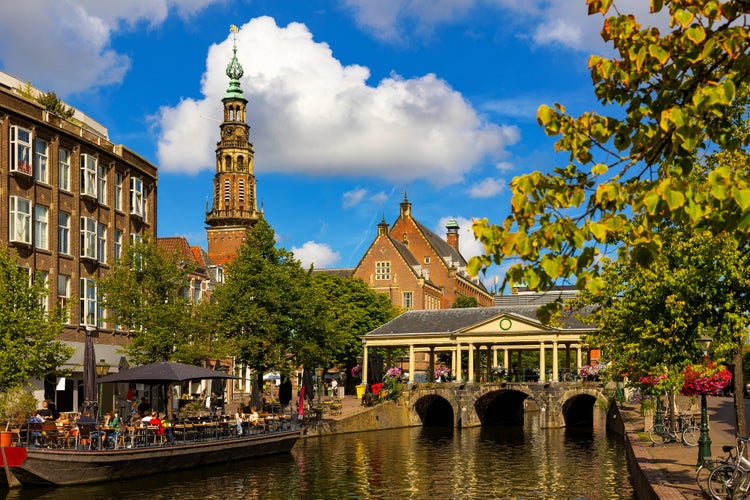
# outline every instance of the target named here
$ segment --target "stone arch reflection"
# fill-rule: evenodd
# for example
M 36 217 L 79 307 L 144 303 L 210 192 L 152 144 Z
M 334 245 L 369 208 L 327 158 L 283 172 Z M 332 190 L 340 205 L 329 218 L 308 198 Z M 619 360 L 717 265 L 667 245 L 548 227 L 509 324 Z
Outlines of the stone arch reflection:
M 437 395 L 428 395 L 419 399 L 415 405 L 414 408 L 423 426 L 448 426 L 453 427 L 455 420 L 453 406 L 444 398 Z
M 524 419 L 524 402 L 529 396 L 524 392 L 513 390 L 502 390 L 490 392 L 478 399 L 475 404 L 475 411 L 482 425 L 505 425 L 522 426 Z

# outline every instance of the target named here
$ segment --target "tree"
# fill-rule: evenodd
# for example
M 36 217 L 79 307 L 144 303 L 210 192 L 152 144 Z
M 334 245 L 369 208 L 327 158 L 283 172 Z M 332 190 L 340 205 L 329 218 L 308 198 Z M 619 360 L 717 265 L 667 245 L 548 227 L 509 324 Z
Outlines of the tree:
M 478 301 L 475 297 L 471 297 L 460 295 L 456 299 L 454 303 L 452 304 L 451 308 L 464 308 L 479 307 Z
M 605 286 L 601 274 L 599 250 L 615 243 L 619 259 L 647 265 L 657 257 L 663 243 L 656 229 L 665 221 L 717 234 L 733 232 L 743 244 L 750 233 L 750 169 L 718 165 L 698 182 L 690 175 L 704 153 L 718 150 L 739 154 L 750 142 L 750 136 L 737 132 L 737 124 L 747 121 L 747 101 L 738 104 L 738 89 L 750 76 L 750 39 L 744 17 L 750 9 L 746 0 L 650 0 L 653 13 L 669 8 L 672 31 L 663 36 L 656 28 L 640 26 L 633 16 L 616 14 L 605 19 L 601 37 L 614 44 L 618 57 L 590 56 L 589 63 L 596 96 L 602 105 L 618 107 L 609 117 L 590 111 L 576 118 L 567 115 L 563 105 L 541 106 L 536 117 L 549 136 L 557 136 L 556 151 L 568 153 L 568 164 L 549 173 L 533 172 L 512 180 L 511 214 L 499 225 L 491 225 L 486 219 L 475 222 L 474 233 L 485 245 L 485 255 L 472 259 L 468 267 L 474 273 L 509 256 L 521 259 L 508 270 L 505 281 L 526 283 L 532 290 L 546 290 L 558 280 L 572 280 L 581 289 L 596 293 Z M 614 5 L 613 0 L 587 0 L 590 14 L 607 14 Z
M 58 373 L 59 367 L 74 354 L 72 348 L 55 339 L 63 333 L 68 310 L 58 307 L 47 310 L 43 305 L 50 295 L 47 286 L 39 273 L 31 281 L 28 269 L 21 266 L 7 248 L 0 248 L 0 392 L 4 392 L 12 388 L 26 383 L 33 378 L 41 378 L 51 373 Z
M 222 355 L 216 348 L 221 346 L 210 330 L 212 312 L 209 304 L 193 304 L 185 292 L 189 285 L 189 277 L 192 267 L 180 261 L 178 255 L 168 255 L 161 251 L 153 240 L 145 240 L 124 248 L 122 256 L 115 262 L 111 273 L 96 283 L 104 305 L 112 315 L 108 320 L 112 323 L 128 326 L 133 342 L 125 349 L 137 365 L 161 361 L 173 361 L 196 364 L 208 357 Z
M 44 106 L 46 110 L 63 118 L 68 119 L 72 118 L 75 112 L 72 108 L 65 106 L 54 91 L 52 92 L 46 92 L 39 95 L 35 100 L 43 106 Z
M 363 353 L 361 337 L 369 332 L 394 318 L 399 312 L 386 295 L 373 291 L 362 279 L 344 278 L 324 272 L 313 274 L 312 281 L 315 295 L 322 298 L 325 304 L 326 339 L 324 339 L 326 360 L 325 366 L 344 366 L 347 373 L 351 373 L 351 368 L 357 364 L 356 358 Z M 347 378 L 347 389 L 351 391 L 351 379 Z
M 263 374 L 270 371 L 278 371 L 288 376 L 292 368 L 302 364 L 314 366 L 325 361 L 326 333 L 324 304 L 310 286 L 310 275 L 300 265 L 291 252 L 275 246 L 275 233 L 265 219 L 260 218 L 248 233 L 247 239 L 240 248 L 238 256 L 228 267 L 226 282 L 216 290 L 218 325 L 231 344 L 236 356 L 239 360 L 255 369 L 258 385 L 262 383 Z

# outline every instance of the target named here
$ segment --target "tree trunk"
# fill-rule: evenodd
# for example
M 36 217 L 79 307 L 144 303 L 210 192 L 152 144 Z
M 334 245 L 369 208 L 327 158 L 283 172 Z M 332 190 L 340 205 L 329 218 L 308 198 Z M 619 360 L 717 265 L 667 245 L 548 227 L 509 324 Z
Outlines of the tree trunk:
M 737 436 L 743 436 L 747 435 L 746 418 L 745 414 L 744 393 L 743 366 L 743 356 L 742 349 L 743 343 L 741 340 L 733 353 L 734 387 L 735 431 Z

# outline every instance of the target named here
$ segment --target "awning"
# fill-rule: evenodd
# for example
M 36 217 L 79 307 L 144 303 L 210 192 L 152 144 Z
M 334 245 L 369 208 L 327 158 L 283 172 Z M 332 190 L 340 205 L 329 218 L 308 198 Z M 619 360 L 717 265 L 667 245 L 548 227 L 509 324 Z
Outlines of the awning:
M 123 346 L 117 345 L 98 344 L 94 344 L 96 360 L 98 364 L 102 360 L 109 365 L 109 373 L 119 373 L 123 358 L 127 359 L 123 351 Z M 85 344 L 83 342 L 61 341 L 74 348 L 75 352 L 62 366 L 63 369 L 72 369 L 74 373 L 82 373 Z
M 117 374 L 111 374 L 105 377 L 97 379 L 97 383 L 118 382 L 137 382 L 151 384 L 170 382 L 177 382 L 194 380 L 237 379 L 241 378 L 219 371 L 197 366 L 173 362 L 161 362 L 151 364 L 132 367 Z

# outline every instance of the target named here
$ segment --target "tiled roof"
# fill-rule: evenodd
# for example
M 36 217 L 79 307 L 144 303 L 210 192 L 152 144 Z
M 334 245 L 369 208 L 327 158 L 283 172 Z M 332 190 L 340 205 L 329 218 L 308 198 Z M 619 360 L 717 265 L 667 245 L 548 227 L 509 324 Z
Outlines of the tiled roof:
M 424 310 L 414 310 L 406 312 L 396 318 L 368 333 L 367 336 L 419 333 L 442 333 L 457 332 L 463 329 L 505 314 L 523 317 L 532 323 L 542 326 L 537 317 L 537 307 L 523 306 L 515 306 L 513 307 L 488 307 Z M 593 328 L 592 326 L 581 322 L 574 313 L 568 312 L 559 320 L 560 328 L 567 329 Z
M 157 238 L 157 246 L 162 250 L 172 255 L 177 254 L 182 261 L 196 263 L 200 262 L 195 257 L 185 237 L 178 236 L 174 237 L 161 237 Z

